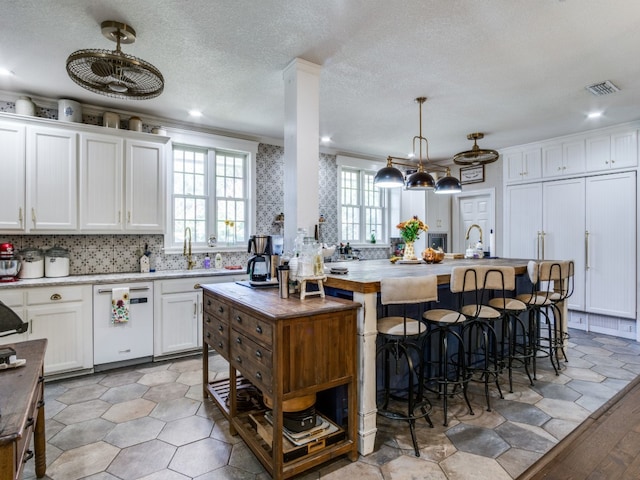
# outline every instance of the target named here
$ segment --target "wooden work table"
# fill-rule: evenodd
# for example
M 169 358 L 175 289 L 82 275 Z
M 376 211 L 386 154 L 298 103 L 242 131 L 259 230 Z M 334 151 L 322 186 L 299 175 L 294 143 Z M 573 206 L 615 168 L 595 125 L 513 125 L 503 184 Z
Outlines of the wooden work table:
M 511 259 L 493 258 L 491 259 L 463 259 L 445 260 L 438 264 L 393 264 L 388 260 L 376 260 L 330 263 L 326 266 L 336 265 L 349 268 L 347 274 L 328 274 L 323 286 L 350 292 L 354 301 L 362 305 L 358 312 L 357 322 L 358 362 L 358 451 L 365 456 L 374 451 L 376 429 L 376 347 L 377 325 L 377 295 L 380 290 L 380 280 L 386 278 L 437 275 L 439 285 L 444 286 L 449 285 L 452 267 L 481 265 L 492 266 L 513 266 L 517 275 L 525 275 L 528 259 Z
M 0 480 L 14 480 L 22 478 L 22 471 L 25 463 L 34 456 L 34 452 L 29 449 L 32 436 L 35 452 L 35 474 L 39 478 L 44 477 L 46 468 L 45 447 L 45 426 L 43 394 L 44 388 L 43 366 L 47 340 L 40 339 L 4 345 L 15 349 L 17 358 L 26 360 L 26 364 L 20 367 L 0 370 Z

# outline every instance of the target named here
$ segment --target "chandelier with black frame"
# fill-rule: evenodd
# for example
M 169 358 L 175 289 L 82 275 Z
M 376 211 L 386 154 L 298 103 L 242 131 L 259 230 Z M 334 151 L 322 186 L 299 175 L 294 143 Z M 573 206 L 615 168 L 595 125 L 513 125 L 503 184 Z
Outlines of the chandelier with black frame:
M 417 171 L 409 175 L 406 181 L 402 172 L 397 168 L 394 165 L 416 168 L 416 164 L 407 162 L 404 158 L 389 156 L 387 158 L 387 165 L 378 171 L 374 179 L 374 185 L 383 188 L 387 188 L 404 187 L 408 190 L 420 190 L 433 189 L 436 194 L 448 194 L 457 193 L 462 191 L 459 179 L 451 175 L 450 168 L 434 164 L 429 164 L 428 149 L 428 141 L 422 134 L 422 106 L 427 99 L 426 97 L 419 97 L 414 100 L 419 104 L 419 135 L 413 137 L 413 151 L 415 156 L 416 149 L 415 145 L 417 139 L 419 143 Z M 435 181 L 433 177 L 425 168 L 422 155 L 424 141 L 425 147 L 426 161 L 429 171 L 440 172 L 444 172 L 445 176 Z

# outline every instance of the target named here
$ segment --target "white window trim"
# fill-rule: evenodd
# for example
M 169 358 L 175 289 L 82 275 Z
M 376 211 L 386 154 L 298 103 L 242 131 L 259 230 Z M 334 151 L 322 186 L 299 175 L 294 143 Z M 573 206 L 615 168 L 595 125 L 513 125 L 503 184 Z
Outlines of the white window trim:
M 337 221 L 338 239 L 338 243 L 343 241 L 341 216 L 342 208 L 342 169 L 345 168 L 355 169 L 370 172 L 376 172 L 387 164 L 380 161 L 341 155 L 337 155 L 336 159 L 337 169 L 337 183 L 338 187 L 337 198 L 337 207 L 338 217 Z M 384 193 L 385 210 L 384 221 L 387 227 L 386 237 L 386 241 L 378 241 L 374 244 L 367 242 L 355 243 L 349 244 L 354 248 L 362 249 L 371 248 L 383 248 L 389 246 L 390 231 L 392 223 L 392 213 L 398 209 L 394 207 L 400 197 L 387 189 Z
M 218 135 L 173 128 L 166 128 L 167 134 L 171 139 L 168 146 L 169 152 L 173 151 L 173 144 L 211 150 L 221 150 L 240 153 L 247 156 L 247 191 L 249 209 L 247 223 L 249 232 L 256 230 L 256 160 L 259 142 L 255 141 L 231 138 Z M 166 228 L 164 236 L 164 254 L 182 254 L 182 247 L 173 246 L 169 242 L 173 234 L 167 230 L 173 227 L 172 217 L 173 157 L 171 152 L 165 171 L 167 180 L 166 197 Z M 246 251 L 246 247 L 240 245 L 231 247 L 221 246 L 214 247 L 216 251 Z M 205 246 L 194 246 L 191 252 L 196 253 L 210 252 L 213 248 Z M 210 169 L 210 186 L 213 179 L 213 173 Z

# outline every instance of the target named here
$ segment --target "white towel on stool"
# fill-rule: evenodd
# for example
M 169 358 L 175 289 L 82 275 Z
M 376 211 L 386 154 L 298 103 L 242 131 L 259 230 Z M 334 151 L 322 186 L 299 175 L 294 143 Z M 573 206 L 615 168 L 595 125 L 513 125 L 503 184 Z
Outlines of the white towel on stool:
M 128 287 L 112 288 L 112 323 L 116 324 L 121 323 L 127 323 L 129 319 L 130 296 Z

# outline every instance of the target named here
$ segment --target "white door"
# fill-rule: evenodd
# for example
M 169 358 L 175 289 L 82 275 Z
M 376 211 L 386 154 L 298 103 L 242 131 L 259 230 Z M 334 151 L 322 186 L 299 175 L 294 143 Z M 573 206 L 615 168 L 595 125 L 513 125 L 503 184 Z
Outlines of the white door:
M 0 170 L 2 174 L 2 186 L 0 193 L 0 230 L 22 231 L 25 227 L 25 127 L 18 124 L 1 122 L 0 127 L 0 144 L 2 148 L 2 154 L 0 158 Z
M 125 172 L 126 180 L 125 199 L 126 207 L 125 230 L 162 233 L 164 229 L 164 144 L 140 141 L 126 141 L 126 168 Z
M 490 230 L 495 228 L 495 195 L 493 189 L 463 192 L 454 196 L 454 225 L 455 229 L 453 233 L 454 241 L 453 243 L 455 252 L 464 253 L 469 244 L 475 247 L 476 243 L 480 240 L 480 231 L 476 228 L 472 229 L 468 239 L 465 238 L 469 227 L 474 224 L 479 225 L 482 230 L 482 239 L 485 251 L 488 251 Z
M 629 318 L 635 318 L 636 306 L 636 278 L 635 274 L 636 258 L 636 177 L 635 172 L 621 174 L 605 175 L 588 178 L 586 184 L 586 230 L 588 234 L 587 246 L 586 285 L 586 311 Z
M 578 178 L 551 182 L 543 184 L 543 222 L 544 238 L 543 243 L 545 260 L 573 260 L 575 267 L 574 279 L 575 283 L 575 291 L 568 301 L 568 309 L 584 310 L 585 306 L 584 296 L 585 242 L 585 178 Z
M 505 246 L 503 250 L 503 256 L 510 258 L 537 259 L 541 258 L 542 210 L 542 183 L 535 183 L 523 185 L 509 186 L 506 190 L 504 223 L 505 227 Z

